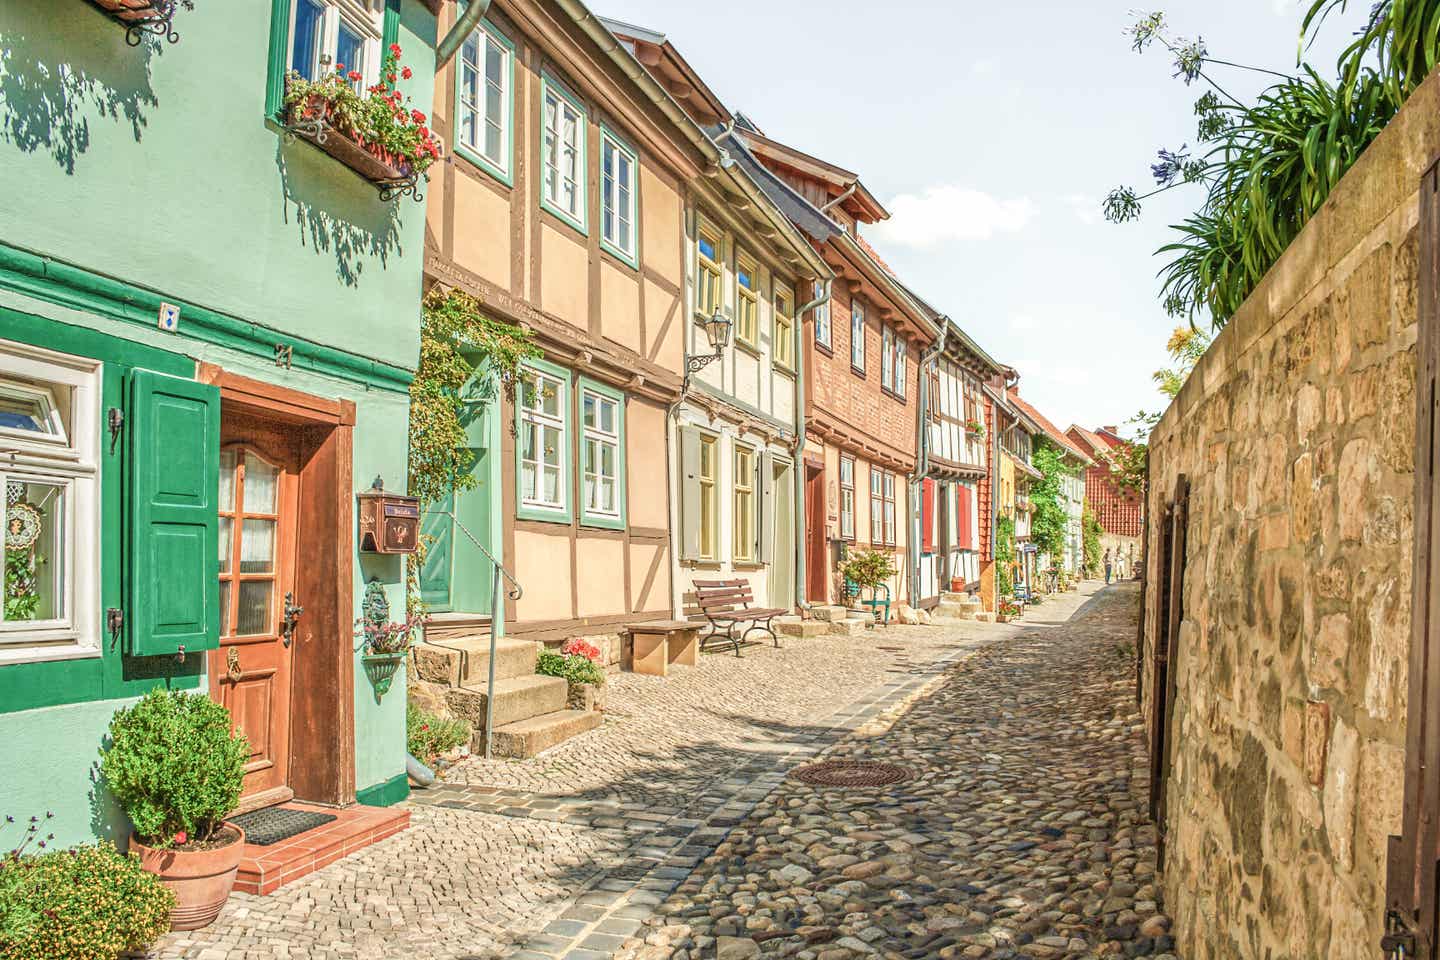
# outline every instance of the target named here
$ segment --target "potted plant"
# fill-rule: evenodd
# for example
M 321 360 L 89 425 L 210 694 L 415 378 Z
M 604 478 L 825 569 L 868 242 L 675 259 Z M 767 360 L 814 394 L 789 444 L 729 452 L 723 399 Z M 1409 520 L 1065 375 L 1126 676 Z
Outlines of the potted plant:
M 888 582 L 898 572 L 893 555 L 884 551 L 860 549 L 850 553 L 842 566 L 842 573 L 846 581 L 847 595 L 853 596 L 861 606 L 866 607 L 883 623 L 888 624 L 891 600 Z M 863 592 L 867 588 L 870 592 L 870 599 L 864 599 Z
M 101 772 L 106 785 L 135 827 L 129 844 L 144 869 L 155 874 L 174 895 L 176 903 L 170 912 L 171 929 L 186 930 L 203 927 L 214 921 L 230 894 L 244 847 L 244 831 L 224 819 L 238 804 L 250 748 L 245 737 L 232 733 L 230 711 L 203 695 L 156 689 L 130 707 L 118 710 L 110 723 L 108 745 L 102 752 Z
M 560 677 L 567 681 L 567 708 L 584 710 L 604 710 L 606 683 L 599 647 L 578 637 L 566 640 L 558 653 L 548 651 L 540 653 L 537 665 L 537 674 Z
M 984 438 L 986 431 L 984 424 L 978 420 L 972 419 L 967 419 L 965 426 L 966 433 L 973 439 L 979 440 Z
M 997 622 L 1002 623 L 1007 623 L 1018 619 L 1022 616 L 1023 608 L 1017 601 L 1010 597 L 1006 597 L 1001 600 L 997 614 Z
M 410 98 L 395 87 L 398 80 L 412 78 L 412 69 L 400 65 L 401 47 L 391 43 L 384 61 L 379 81 L 362 92 L 356 88 L 363 79 L 362 74 L 337 63 L 335 71 L 310 81 L 294 71 L 287 75 L 284 107 L 289 127 L 371 180 L 390 180 L 422 175 L 441 155 L 441 142 L 428 127 L 426 115 L 410 106 Z M 354 148 L 384 165 L 379 169 L 357 160 Z M 333 143 L 326 130 L 334 130 L 355 147 Z
M 414 631 L 421 621 L 419 616 L 411 616 L 401 622 L 388 621 L 382 618 L 375 618 L 367 615 L 356 621 L 356 636 L 362 638 L 362 663 L 376 693 L 377 700 L 389 691 L 400 664 L 407 656 Z

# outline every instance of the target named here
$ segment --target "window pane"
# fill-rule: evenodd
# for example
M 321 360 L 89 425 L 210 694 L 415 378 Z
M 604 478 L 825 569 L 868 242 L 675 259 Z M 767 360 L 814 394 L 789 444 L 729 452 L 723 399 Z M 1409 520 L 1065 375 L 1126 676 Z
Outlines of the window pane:
M 60 484 L 9 480 L 6 485 L 6 513 L 4 563 L 3 620 L 12 622 L 57 620 L 66 617 L 65 577 L 66 517 L 66 488 Z
M 54 433 L 47 419 L 45 405 L 39 398 L 33 396 L 5 393 L 0 393 L 0 427 L 31 433 L 50 434 Z
M 342 20 L 339 29 L 337 47 L 337 63 L 345 65 L 346 72 L 357 71 L 364 73 L 364 41 L 351 26 Z M 364 79 L 352 84 L 358 91 L 363 90 Z
M 521 469 L 521 489 L 520 494 L 522 499 L 532 501 L 537 499 L 537 478 L 536 467 L 533 462 L 523 462 Z
M 234 475 L 237 463 L 237 452 L 233 449 L 221 450 L 220 459 L 220 471 L 219 510 L 227 512 L 234 512 L 235 506 Z
M 296 0 L 295 12 L 294 39 L 291 55 L 291 67 L 307 79 L 316 80 L 316 65 L 321 33 L 321 23 L 323 15 L 323 8 L 319 0 Z
M 269 580 L 241 581 L 239 587 L 237 620 L 235 636 L 252 636 L 271 633 L 271 620 L 272 598 L 274 591 L 274 582 Z
M 557 467 L 546 466 L 543 473 L 544 481 L 543 502 L 551 504 L 559 504 L 559 471 Z
M 754 289 L 754 284 L 750 268 L 746 265 L 742 263 L 737 268 L 737 279 L 740 285 L 747 289 Z
M 231 573 L 231 559 L 233 548 L 232 534 L 233 520 L 223 516 L 219 520 L 219 573 L 224 574 Z
M 540 402 L 539 409 L 549 417 L 558 417 L 559 411 L 561 386 L 556 380 L 541 377 L 539 381 L 540 393 Z
M 558 428 L 546 426 L 543 430 L 543 440 L 544 444 L 543 457 L 543 462 L 548 465 L 558 466 L 562 461 L 561 433 Z
M 598 473 L 605 477 L 613 478 L 617 476 L 616 461 L 616 447 L 611 444 L 604 444 L 599 447 L 600 457 Z
M 600 427 L 604 432 L 612 434 L 616 432 L 615 417 L 616 417 L 617 405 L 614 401 L 602 401 L 600 408 Z
M 244 493 L 244 512 L 251 514 L 272 514 L 276 512 L 278 477 L 278 468 L 270 465 L 247 451 L 245 455 Z
M 220 581 L 219 586 L 220 636 L 230 636 L 229 605 L 231 586 L 230 581 Z
M 243 574 L 250 573 L 274 573 L 276 521 L 259 519 L 244 519 L 242 528 L 239 572 Z
M 716 245 L 708 236 L 701 234 L 698 243 L 699 253 L 712 261 L 717 259 Z

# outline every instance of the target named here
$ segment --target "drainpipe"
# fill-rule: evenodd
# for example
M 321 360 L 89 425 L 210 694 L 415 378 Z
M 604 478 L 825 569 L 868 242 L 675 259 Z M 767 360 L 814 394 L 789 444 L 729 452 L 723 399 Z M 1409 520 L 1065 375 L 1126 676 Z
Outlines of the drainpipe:
M 920 399 L 917 405 L 918 422 L 919 456 L 916 470 L 911 487 L 911 510 L 914 517 L 908 549 L 912 557 L 910 575 L 910 591 L 911 606 L 916 608 L 919 597 L 923 540 L 919 528 L 923 515 L 920 492 L 929 467 L 929 438 L 927 426 L 929 391 L 922 383 L 927 368 L 944 349 L 948 341 L 952 324 L 947 316 L 939 320 L 944 325 L 940 336 L 934 344 L 922 352 L 917 367 L 917 390 Z
M 792 460 L 794 464 L 794 476 L 796 515 L 802 531 L 804 520 L 807 516 L 805 500 L 805 474 L 803 462 L 801 458 L 806 441 L 806 424 L 804 403 L 805 391 L 805 364 L 802 356 L 796 366 L 796 384 L 797 436 L 792 452 Z M 794 586 L 797 608 L 804 614 L 809 608 L 806 586 L 807 537 L 796 537 L 796 581 Z M 829 277 L 820 282 L 820 288 L 816 298 L 796 311 L 796 317 L 803 318 L 806 313 L 829 300 L 833 282 Z
M 475 29 L 491 5 L 491 0 L 470 0 L 455 23 L 436 48 L 436 73 L 451 60 L 467 38 Z

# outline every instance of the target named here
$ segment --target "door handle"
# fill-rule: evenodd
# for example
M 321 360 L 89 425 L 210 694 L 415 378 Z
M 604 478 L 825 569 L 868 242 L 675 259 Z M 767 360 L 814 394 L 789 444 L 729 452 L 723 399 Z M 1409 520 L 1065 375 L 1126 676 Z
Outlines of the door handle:
M 293 592 L 287 592 L 284 599 L 284 614 L 281 629 L 281 637 L 285 646 L 289 647 L 292 642 L 296 625 L 303 612 L 303 607 L 295 605 Z

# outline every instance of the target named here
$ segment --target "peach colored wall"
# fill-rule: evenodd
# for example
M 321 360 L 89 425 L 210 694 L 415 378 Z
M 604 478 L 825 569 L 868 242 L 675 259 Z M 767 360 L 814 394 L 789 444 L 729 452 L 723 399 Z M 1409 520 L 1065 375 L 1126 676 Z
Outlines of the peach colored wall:
M 664 542 L 645 542 L 633 541 L 630 545 L 631 581 L 631 606 L 637 611 L 647 611 L 667 609 L 670 604 L 671 580 L 670 551 Z
M 456 264 L 496 284 L 508 287 L 510 280 L 511 240 L 509 231 L 465 229 L 455 231 L 453 256 Z M 508 199 L 483 180 L 472 176 L 460 175 L 454 178 L 455 216 L 458 222 L 468 224 L 507 223 L 510 212 Z
M 632 528 L 668 529 L 669 524 L 667 493 L 667 457 L 665 408 L 656 403 L 632 398 L 627 407 L 626 453 L 628 464 L 628 522 Z
M 635 283 L 631 273 L 607 258 L 600 265 L 600 281 L 601 333 L 608 339 L 638 353 L 642 349 L 641 330 L 638 321 L 640 306 L 641 287 Z
M 554 533 L 517 530 L 515 534 L 515 555 L 512 560 L 519 582 L 528 586 L 522 597 L 516 604 L 517 620 L 521 623 L 526 621 L 566 619 L 571 616 L 571 564 L 569 531 L 567 527 L 557 526 Z
M 580 537 L 576 542 L 577 569 L 582 572 L 578 579 L 578 616 L 583 617 L 599 617 L 618 612 L 625 612 L 625 543 L 616 537 Z
M 583 238 L 571 228 L 555 224 L 543 218 L 540 224 L 540 309 L 582 330 L 587 329 L 589 314 L 588 263 L 587 249 Z

